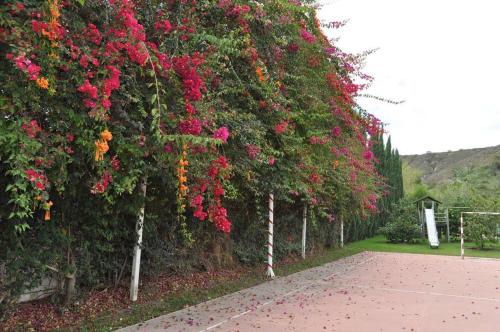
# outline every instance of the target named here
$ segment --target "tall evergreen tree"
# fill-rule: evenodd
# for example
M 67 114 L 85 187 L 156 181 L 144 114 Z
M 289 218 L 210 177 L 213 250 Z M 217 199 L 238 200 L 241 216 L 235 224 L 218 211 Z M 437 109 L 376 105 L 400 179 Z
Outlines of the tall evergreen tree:
M 379 213 L 376 218 L 377 225 L 383 225 L 388 216 L 391 212 L 394 205 L 400 201 L 403 197 L 402 163 L 398 149 L 393 150 L 390 135 L 387 139 L 387 143 L 384 144 L 384 139 L 382 135 L 380 135 L 372 138 L 374 145 L 372 149 L 375 157 L 378 161 L 376 168 L 377 170 L 382 176 L 385 182 L 385 191 L 383 196 L 379 201 L 378 205 Z

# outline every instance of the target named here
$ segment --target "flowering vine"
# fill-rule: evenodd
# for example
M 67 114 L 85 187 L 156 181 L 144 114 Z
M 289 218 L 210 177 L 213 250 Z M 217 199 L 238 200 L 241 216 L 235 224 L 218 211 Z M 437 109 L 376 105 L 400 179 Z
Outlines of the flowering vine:
M 273 171 L 290 172 L 287 191 L 297 191 L 327 205 L 329 190 L 337 176 L 343 176 L 362 201 L 377 189 L 370 184 L 359 190 L 361 182 L 375 182 L 374 159 L 370 138 L 380 132 L 381 122 L 374 117 L 358 110 L 355 99 L 366 85 L 357 82 L 356 77 L 371 80 L 360 72 L 361 58 L 344 53 L 323 35 L 313 10 L 306 4 L 296 1 L 287 2 L 286 11 L 276 3 L 252 3 L 223 0 L 207 9 L 198 1 L 160 1 L 158 8 L 149 8 L 147 4 L 131 0 L 114 0 L 92 6 L 59 0 L 45 0 L 41 9 L 22 1 L 9 4 L 5 12 L 9 25 L 0 29 L 0 40 L 6 51 L 1 54 L 13 68 L 8 77 L 29 81 L 38 104 L 32 110 L 27 107 L 29 100 L 17 97 L 14 84 L 7 86 L 8 103 L 16 107 L 23 131 L 29 139 L 48 148 L 32 152 L 22 171 L 31 170 L 27 177 L 35 190 L 46 190 L 55 176 L 51 164 L 63 168 L 73 162 L 85 170 L 83 155 L 94 154 L 95 165 L 90 165 L 94 182 L 89 185 L 92 194 L 103 194 L 111 202 L 114 188 L 121 194 L 133 192 L 144 163 L 159 162 L 149 169 L 161 169 L 165 160 L 177 163 L 177 203 L 183 215 L 188 203 L 196 219 L 209 220 L 221 231 L 228 232 L 231 227 L 228 210 L 223 205 L 225 185 L 252 180 L 252 184 L 278 181 Z M 181 159 L 173 161 L 174 155 L 170 137 L 182 137 Z M 191 188 L 187 189 L 186 165 L 188 147 L 193 168 L 190 178 Z M 229 179 L 229 157 L 234 163 L 236 179 Z M 209 23 L 208 17 L 223 24 L 224 29 L 214 29 Z M 37 206 L 45 210 L 49 195 L 47 191 Z M 112 138 L 114 156 L 106 159 Z M 255 27 L 262 27 L 274 33 L 264 34 Z M 47 132 L 43 133 L 40 123 L 47 123 Z M 92 139 L 92 133 L 100 132 L 98 140 Z M 71 21 L 82 23 L 77 28 Z M 69 134 L 72 141 L 62 139 Z M 324 164 L 315 155 L 324 157 Z

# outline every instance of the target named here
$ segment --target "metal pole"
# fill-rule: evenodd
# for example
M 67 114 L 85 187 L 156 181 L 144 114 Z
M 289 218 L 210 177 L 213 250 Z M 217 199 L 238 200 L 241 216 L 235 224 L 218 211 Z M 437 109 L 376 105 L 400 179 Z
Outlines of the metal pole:
M 460 228 L 461 246 L 461 258 L 464 259 L 464 228 L 463 219 L 463 215 L 461 212 L 460 223 Z
M 307 203 L 304 207 L 303 212 L 303 219 L 302 238 L 302 258 L 305 259 L 306 255 L 306 238 L 307 220 Z
M 268 232 L 268 257 L 267 272 L 267 276 L 273 279 L 275 276 L 273 269 L 273 231 L 274 209 L 274 197 L 273 193 L 269 193 L 269 209 Z

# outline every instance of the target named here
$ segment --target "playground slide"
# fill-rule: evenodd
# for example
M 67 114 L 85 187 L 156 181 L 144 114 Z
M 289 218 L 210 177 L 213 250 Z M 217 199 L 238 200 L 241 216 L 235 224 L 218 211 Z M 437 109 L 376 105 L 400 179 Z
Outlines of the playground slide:
M 425 209 L 425 216 L 427 232 L 429 243 L 431 247 L 439 247 L 439 242 L 434 213 L 433 209 Z

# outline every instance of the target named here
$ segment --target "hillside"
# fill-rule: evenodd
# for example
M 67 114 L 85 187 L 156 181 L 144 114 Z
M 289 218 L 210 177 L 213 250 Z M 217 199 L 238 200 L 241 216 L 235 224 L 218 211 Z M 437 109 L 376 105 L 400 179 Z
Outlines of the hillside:
M 498 146 L 437 153 L 428 153 L 421 155 L 410 155 L 402 156 L 403 161 L 411 169 L 417 170 L 420 175 L 422 183 L 426 184 L 432 187 L 439 184 L 444 184 L 452 180 L 457 170 L 472 169 L 483 169 L 488 168 L 494 173 L 490 175 L 496 176 L 500 171 L 500 144 Z

